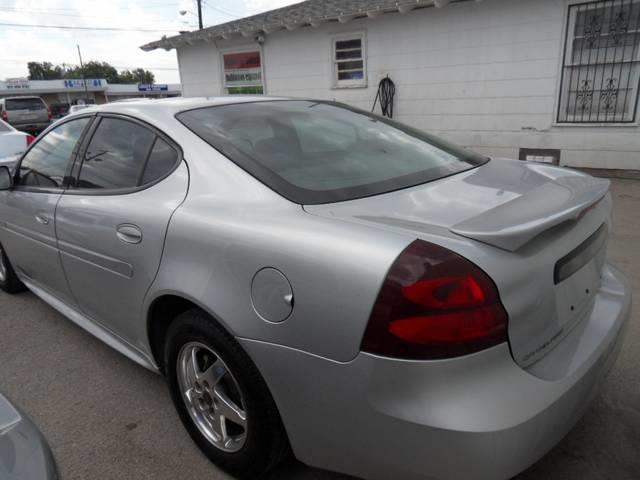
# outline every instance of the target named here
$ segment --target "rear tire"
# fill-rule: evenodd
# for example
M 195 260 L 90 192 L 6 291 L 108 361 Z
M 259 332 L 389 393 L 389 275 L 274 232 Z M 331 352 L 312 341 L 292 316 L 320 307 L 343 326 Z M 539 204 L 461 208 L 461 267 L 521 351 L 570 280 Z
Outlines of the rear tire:
M 278 411 L 266 384 L 252 361 L 233 337 L 226 332 L 214 319 L 199 309 L 193 309 L 180 314 L 169 328 L 165 344 L 164 365 L 173 402 L 187 431 L 204 454 L 215 464 L 230 474 L 241 479 L 256 479 L 262 477 L 285 458 L 289 451 L 288 441 Z
M 20 292 L 26 290 L 25 286 L 18 278 L 12 266 L 2 245 L 0 245 L 0 289 L 11 294 Z

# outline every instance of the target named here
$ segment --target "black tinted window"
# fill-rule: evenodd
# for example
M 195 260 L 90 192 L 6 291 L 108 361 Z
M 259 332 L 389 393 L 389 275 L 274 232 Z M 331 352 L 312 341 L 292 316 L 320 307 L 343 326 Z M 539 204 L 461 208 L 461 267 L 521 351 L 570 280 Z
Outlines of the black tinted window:
M 103 118 L 90 142 L 84 157 L 77 185 L 80 188 L 114 189 L 131 188 L 137 186 L 155 136 L 151 131 L 135 123 L 124 120 L 112 118 Z
M 178 155 L 175 149 L 174 149 L 161 139 L 157 138 L 155 142 L 142 178 L 141 184 L 145 184 L 150 183 L 162 177 L 172 169 L 177 161 Z
M 46 109 L 46 106 L 41 98 L 22 98 L 20 99 L 6 99 L 6 110 L 39 110 Z
M 62 186 L 65 173 L 75 147 L 90 118 L 83 118 L 65 123 L 52 130 L 39 140 L 23 159 L 20 165 L 18 185 L 54 188 Z
M 227 105 L 203 108 L 180 113 L 177 118 L 191 130 L 250 173 L 287 198 L 300 204 L 327 203 L 378 194 L 423 183 L 464 171 L 486 162 L 486 158 L 399 123 L 342 105 L 328 102 L 298 101 L 271 101 Z

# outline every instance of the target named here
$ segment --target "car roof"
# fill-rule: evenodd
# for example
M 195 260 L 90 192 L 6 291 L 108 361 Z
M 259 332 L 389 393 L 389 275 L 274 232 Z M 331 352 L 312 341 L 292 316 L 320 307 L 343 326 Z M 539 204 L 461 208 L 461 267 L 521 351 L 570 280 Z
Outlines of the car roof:
M 212 106 L 280 100 L 286 100 L 289 98 L 283 97 L 275 97 L 243 95 L 241 96 L 199 97 L 176 97 L 160 99 L 150 99 L 144 98 L 121 101 L 95 106 L 92 105 L 92 112 L 118 113 L 135 115 L 142 113 L 151 114 L 163 112 L 173 115 L 182 111 Z
M 33 95 L 22 95 L 20 96 L 5 97 L 1 99 L 3 100 L 8 100 L 27 99 L 38 99 L 42 100 L 43 99 L 39 96 Z

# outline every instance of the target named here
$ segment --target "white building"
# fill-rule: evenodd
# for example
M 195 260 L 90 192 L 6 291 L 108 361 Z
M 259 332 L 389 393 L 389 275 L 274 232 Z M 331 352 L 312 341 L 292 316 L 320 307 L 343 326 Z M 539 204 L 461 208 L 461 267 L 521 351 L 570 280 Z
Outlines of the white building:
M 640 66 L 640 0 L 483 0 L 310 0 L 292 6 L 144 45 L 144 50 L 177 48 L 183 94 L 190 96 L 256 92 L 265 94 L 333 99 L 371 110 L 380 80 L 388 75 L 396 85 L 394 118 L 487 154 L 515 158 L 558 159 L 561 165 L 594 168 L 640 170 L 640 139 L 637 107 Z

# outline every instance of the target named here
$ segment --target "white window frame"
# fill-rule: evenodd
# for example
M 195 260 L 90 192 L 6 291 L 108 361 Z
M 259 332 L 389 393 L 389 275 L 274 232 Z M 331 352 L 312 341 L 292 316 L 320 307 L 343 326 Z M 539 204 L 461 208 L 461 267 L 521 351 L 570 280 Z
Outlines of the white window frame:
M 260 54 L 261 82 L 263 94 L 248 94 L 251 95 L 267 95 L 265 73 L 264 50 L 262 45 L 256 44 L 250 44 L 231 48 L 221 49 L 219 52 L 219 57 L 221 76 L 222 91 L 224 95 L 229 95 L 228 90 L 230 88 L 241 88 L 244 86 L 238 85 L 227 85 L 225 71 L 224 58 L 225 54 L 243 53 L 258 51 Z M 256 87 L 256 85 L 245 85 L 248 87 Z
M 331 50 L 332 72 L 333 88 L 337 89 L 344 88 L 363 88 L 367 87 L 367 45 L 365 32 L 359 31 L 335 35 L 331 37 Z M 358 39 L 361 41 L 361 58 L 338 60 L 336 58 L 336 46 L 338 41 L 354 40 Z M 338 64 L 347 61 L 358 61 L 362 59 L 363 65 L 363 78 L 355 80 L 338 80 Z

